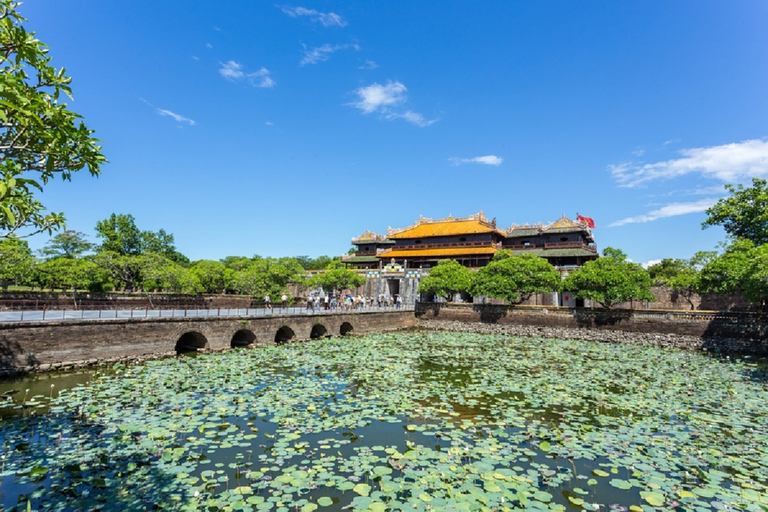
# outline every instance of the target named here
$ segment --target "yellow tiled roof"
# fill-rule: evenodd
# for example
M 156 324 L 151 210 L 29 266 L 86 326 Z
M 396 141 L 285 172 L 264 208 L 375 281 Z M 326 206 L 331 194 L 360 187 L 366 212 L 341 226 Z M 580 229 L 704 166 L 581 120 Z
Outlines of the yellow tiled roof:
M 445 236 L 469 234 L 488 233 L 496 232 L 502 234 L 498 229 L 486 223 L 476 220 L 463 220 L 459 221 L 449 220 L 450 221 L 439 222 L 419 223 L 415 226 L 397 233 L 389 235 L 388 238 L 393 239 L 422 238 L 437 236 Z
M 390 251 L 379 254 L 378 257 L 383 259 L 392 258 L 419 257 L 437 257 L 454 256 L 477 255 L 491 255 L 497 252 L 498 249 L 491 247 L 462 247 L 458 248 L 417 249 L 404 249 L 400 250 L 394 249 Z

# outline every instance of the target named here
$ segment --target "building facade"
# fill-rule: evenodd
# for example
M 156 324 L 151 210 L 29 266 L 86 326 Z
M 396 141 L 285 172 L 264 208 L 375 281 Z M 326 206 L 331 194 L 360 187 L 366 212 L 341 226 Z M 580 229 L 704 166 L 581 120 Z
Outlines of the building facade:
M 367 281 L 364 293 L 376 297 L 394 297 L 399 294 L 407 305 L 417 300 L 418 281 L 441 260 L 453 259 L 470 268 L 479 268 L 487 265 L 499 250 L 509 250 L 514 254 L 532 253 L 544 258 L 564 275 L 599 256 L 588 221 L 569 219 L 565 216 L 550 224 L 516 225 L 501 230 L 494 219 L 488 220 L 482 211 L 470 217 L 434 219 L 421 217 L 413 225 L 398 229 L 389 228 L 385 236 L 368 230 L 352 240 L 358 251 L 341 259 L 349 267 L 366 271 Z M 572 305 L 568 294 L 554 294 L 540 299 L 542 304 L 557 305 Z
M 510 250 L 513 254 L 532 253 L 547 259 L 554 267 L 562 271 L 578 268 L 586 262 L 598 257 L 593 235 L 586 222 L 570 220 L 565 216 L 550 224 L 514 225 L 504 230 L 497 227 L 496 219 L 488 220 L 482 211 L 469 217 L 456 218 L 430 219 L 422 217 L 413 225 L 399 229 L 388 229 L 386 236 L 369 231 L 351 240 L 357 247 L 356 253 L 343 258 L 343 262 L 349 267 L 365 269 L 381 269 L 387 264 L 396 263 L 406 269 L 428 269 L 445 259 L 453 259 L 470 268 L 478 268 L 488 264 L 496 252 L 503 249 Z

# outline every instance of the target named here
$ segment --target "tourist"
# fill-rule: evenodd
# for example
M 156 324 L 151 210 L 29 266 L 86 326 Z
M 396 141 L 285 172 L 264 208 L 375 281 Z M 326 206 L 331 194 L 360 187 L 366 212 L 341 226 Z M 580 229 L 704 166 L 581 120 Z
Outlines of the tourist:
M 270 296 L 267 293 L 264 298 L 265 308 L 268 308 L 272 313 L 272 308 Z
M 286 293 L 283 293 L 281 297 L 282 307 L 284 310 L 287 306 L 288 297 Z
M 306 310 L 314 312 L 314 303 L 312 295 L 310 294 L 311 295 L 307 296 L 306 303 Z
M 402 305 L 402 298 L 399 294 L 397 295 L 396 296 L 396 309 L 401 309 Z

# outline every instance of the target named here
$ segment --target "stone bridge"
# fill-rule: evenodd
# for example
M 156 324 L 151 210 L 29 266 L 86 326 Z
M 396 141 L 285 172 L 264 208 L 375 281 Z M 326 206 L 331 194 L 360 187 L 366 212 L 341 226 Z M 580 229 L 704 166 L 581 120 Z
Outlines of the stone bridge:
M 121 360 L 157 357 L 192 351 L 205 350 L 217 351 L 240 347 L 256 347 L 333 336 L 389 330 L 415 326 L 417 321 L 412 311 L 392 311 L 388 312 L 347 312 L 335 314 L 303 315 L 280 315 L 245 318 L 166 318 L 66 321 L 46 323 L 24 323 L 0 324 L 0 375 Z

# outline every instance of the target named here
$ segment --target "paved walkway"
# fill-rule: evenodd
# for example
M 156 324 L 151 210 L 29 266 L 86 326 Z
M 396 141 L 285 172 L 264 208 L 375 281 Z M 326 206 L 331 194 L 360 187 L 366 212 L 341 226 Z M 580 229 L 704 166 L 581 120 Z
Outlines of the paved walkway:
M 13 311 L 0 311 L 0 323 L 37 322 L 52 322 L 72 320 L 105 320 L 139 318 L 224 317 L 261 317 L 277 315 L 319 315 L 339 313 L 345 313 L 350 314 L 372 312 L 391 312 L 403 310 L 413 310 L 415 306 L 409 305 L 398 309 L 394 306 L 384 307 L 370 307 L 348 310 L 338 309 L 334 310 L 308 309 L 301 307 L 275 307 L 271 310 L 267 308 L 256 308 L 242 309 L 228 308 L 206 309 L 114 309 L 92 310 L 35 310 Z

